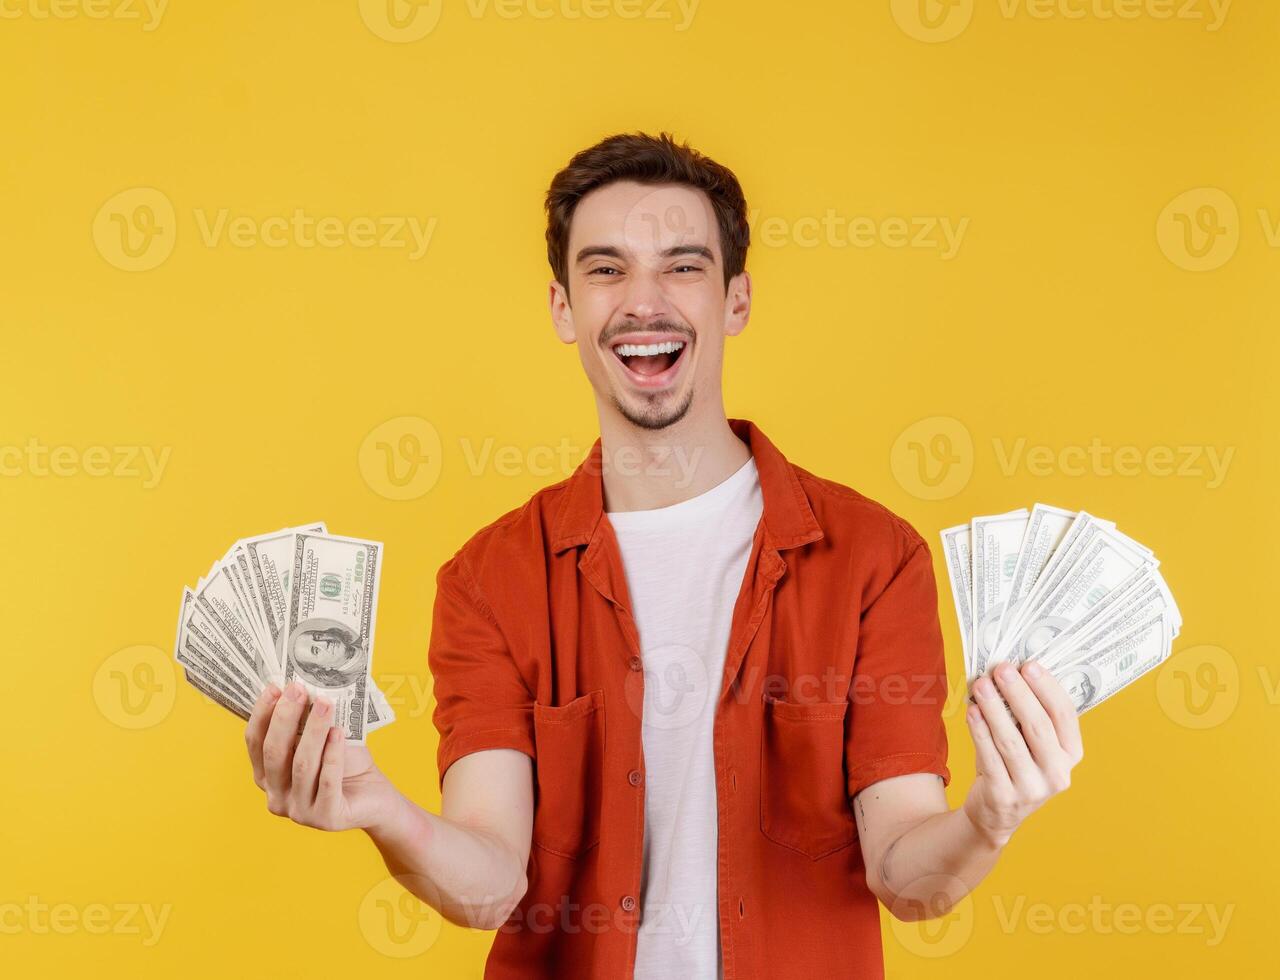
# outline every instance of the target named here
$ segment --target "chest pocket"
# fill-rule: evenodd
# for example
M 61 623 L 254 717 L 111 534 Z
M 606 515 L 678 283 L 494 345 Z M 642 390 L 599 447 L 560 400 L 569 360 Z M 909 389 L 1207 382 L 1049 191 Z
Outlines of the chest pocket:
M 533 828 L 533 843 L 549 852 L 575 859 L 599 842 L 600 834 L 600 813 L 604 751 L 604 713 L 603 688 L 580 696 L 561 706 L 534 705 L 537 788 Z
M 762 832 L 770 839 L 816 860 L 850 844 L 856 839 L 856 826 L 847 793 L 844 772 L 844 717 L 849 702 L 794 703 L 776 699 L 766 693 L 761 738 L 760 816 Z

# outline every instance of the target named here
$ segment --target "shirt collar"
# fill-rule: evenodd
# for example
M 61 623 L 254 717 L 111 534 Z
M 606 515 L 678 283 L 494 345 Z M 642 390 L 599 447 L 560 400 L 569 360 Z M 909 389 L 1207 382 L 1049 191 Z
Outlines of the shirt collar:
M 808 543 L 823 537 L 823 532 L 814 515 L 793 466 L 759 428 L 751 420 L 730 418 L 728 423 L 735 434 L 748 445 L 754 459 L 760 480 L 763 502 L 763 522 L 776 548 L 783 549 Z M 551 542 L 556 554 L 570 547 L 589 543 L 603 513 L 602 470 L 602 442 L 598 436 L 587 456 L 568 479 L 553 526 Z

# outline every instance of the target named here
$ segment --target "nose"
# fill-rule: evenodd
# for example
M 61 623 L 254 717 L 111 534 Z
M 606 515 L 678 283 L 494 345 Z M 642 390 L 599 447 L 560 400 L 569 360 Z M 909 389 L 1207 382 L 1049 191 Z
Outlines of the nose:
M 619 313 L 642 322 L 669 315 L 672 310 L 662 287 L 660 269 L 644 264 L 638 264 L 628 277 Z

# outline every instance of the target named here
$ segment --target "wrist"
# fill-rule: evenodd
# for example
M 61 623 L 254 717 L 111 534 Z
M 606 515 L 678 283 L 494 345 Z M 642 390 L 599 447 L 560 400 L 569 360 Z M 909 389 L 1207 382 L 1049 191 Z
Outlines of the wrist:
M 371 810 L 369 818 L 361 827 L 375 842 L 390 842 L 403 839 L 409 836 L 413 807 L 409 800 L 400 793 L 389 780 L 385 780 L 382 790 Z
M 971 813 L 968 801 L 960 809 L 967 825 L 975 848 L 997 854 L 1003 849 L 1010 839 L 1015 828 L 1003 829 L 993 829 L 987 826 L 985 822 Z

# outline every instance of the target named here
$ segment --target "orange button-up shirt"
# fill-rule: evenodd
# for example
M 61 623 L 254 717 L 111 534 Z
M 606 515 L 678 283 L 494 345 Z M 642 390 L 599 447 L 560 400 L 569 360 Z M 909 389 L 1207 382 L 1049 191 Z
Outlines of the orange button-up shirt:
M 929 547 L 907 522 L 855 491 L 791 464 L 751 421 L 729 419 L 733 432 L 748 444 L 759 473 L 764 507 L 734 611 L 714 724 L 715 775 L 718 806 L 718 914 L 725 980 L 811 980 L 815 977 L 883 977 L 878 903 L 867 887 L 850 798 L 877 780 L 924 771 L 949 781 L 942 711 L 947 691 L 935 580 Z M 439 570 L 428 662 L 433 675 L 440 778 L 464 754 L 492 748 L 518 749 L 534 759 L 536 790 L 527 893 L 495 936 L 484 975 L 491 980 L 631 978 L 640 923 L 645 784 L 640 724 L 645 682 L 641 646 L 616 539 L 602 506 L 601 441 L 573 473 L 474 534 Z

